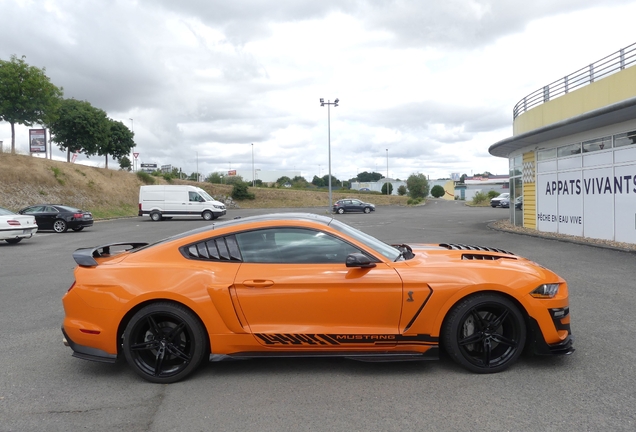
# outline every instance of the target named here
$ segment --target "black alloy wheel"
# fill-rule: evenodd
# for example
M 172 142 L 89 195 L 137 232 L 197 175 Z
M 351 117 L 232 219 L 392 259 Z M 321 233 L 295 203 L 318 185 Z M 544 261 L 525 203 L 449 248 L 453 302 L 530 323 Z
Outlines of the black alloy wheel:
M 504 370 L 514 363 L 522 352 L 524 348 L 526 337 L 526 327 L 524 317 L 515 304 L 503 296 L 491 293 L 482 293 L 467 298 L 460 302 L 450 311 L 445 320 L 442 332 L 442 339 L 446 350 L 451 358 L 468 370 L 478 373 L 496 373 Z
M 207 339 L 205 335 L 203 326 L 195 315 L 183 306 L 171 303 L 162 302 L 148 305 L 137 312 L 132 318 L 124 331 L 123 348 L 127 361 L 137 374 L 148 381 L 156 383 L 170 383 L 178 381 L 184 378 L 194 371 L 201 363 L 207 351 Z
M 53 230 L 57 233 L 63 233 L 67 231 L 68 227 L 66 221 L 62 219 L 56 219 L 54 223 L 53 224 Z

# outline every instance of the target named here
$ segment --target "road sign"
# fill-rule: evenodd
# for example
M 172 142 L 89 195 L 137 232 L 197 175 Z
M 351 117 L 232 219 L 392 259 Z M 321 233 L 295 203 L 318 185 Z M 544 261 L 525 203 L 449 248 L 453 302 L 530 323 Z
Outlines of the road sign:
M 133 155 L 135 159 L 138 158 L 138 157 L 140 153 L 136 152 L 137 153 L 133 153 Z

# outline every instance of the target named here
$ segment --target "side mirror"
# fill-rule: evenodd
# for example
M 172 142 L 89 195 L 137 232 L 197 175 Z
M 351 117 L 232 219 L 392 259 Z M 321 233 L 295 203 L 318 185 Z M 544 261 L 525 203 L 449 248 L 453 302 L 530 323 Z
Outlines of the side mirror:
M 351 253 L 346 258 L 346 267 L 369 268 L 376 267 L 376 264 L 372 262 L 367 256 L 361 253 Z

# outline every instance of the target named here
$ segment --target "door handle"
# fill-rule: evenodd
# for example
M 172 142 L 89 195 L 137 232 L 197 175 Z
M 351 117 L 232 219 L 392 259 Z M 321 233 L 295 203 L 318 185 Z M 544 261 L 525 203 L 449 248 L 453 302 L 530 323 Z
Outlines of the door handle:
M 247 280 L 243 282 L 244 285 L 251 288 L 264 288 L 269 287 L 274 285 L 274 282 L 270 280 L 263 280 L 257 279 L 259 280 Z

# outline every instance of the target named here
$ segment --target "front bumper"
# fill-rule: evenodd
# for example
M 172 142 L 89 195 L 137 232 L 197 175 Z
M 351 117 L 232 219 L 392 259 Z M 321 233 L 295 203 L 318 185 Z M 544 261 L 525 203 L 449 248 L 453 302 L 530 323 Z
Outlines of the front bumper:
M 560 342 L 553 344 L 548 344 L 544 338 L 538 323 L 534 318 L 530 317 L 529 322 L 530 338 L 529 342 L 533 353 L 537 355 L 567 355 L 571 354 L 576 350 L 573 348 L 574 338 L 571 332 L 569 324 L 559 326 L 559 330 L 567 330 L 567 336 Z

